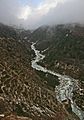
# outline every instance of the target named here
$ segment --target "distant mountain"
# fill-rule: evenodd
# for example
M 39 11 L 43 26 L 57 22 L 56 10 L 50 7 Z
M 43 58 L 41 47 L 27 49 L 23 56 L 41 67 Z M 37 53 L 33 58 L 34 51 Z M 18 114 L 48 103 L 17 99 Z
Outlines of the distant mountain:
M 3 24 L 1 22 L 0 24 L 0 37 L 7 37 L 5 38 L 11 37 L 17 39 L 18 38 L 18 34 L 17 33 L 14 29 L 14 28 L 11 27 Z

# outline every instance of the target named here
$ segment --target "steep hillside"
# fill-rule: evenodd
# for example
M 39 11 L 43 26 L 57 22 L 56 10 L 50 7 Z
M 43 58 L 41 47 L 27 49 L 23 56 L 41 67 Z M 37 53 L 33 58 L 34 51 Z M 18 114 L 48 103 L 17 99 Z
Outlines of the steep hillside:
M 1 24 L 0 33 L 0 119 L 3 120 L 7 120 L 11 119 L 20 120 L 58 120 L 77 120 L 78 118 L 71 112 L 69 113 L 64 107 L 64 106 L 57 101 L 56 98 L 55 92 L 45 83 L 45 78 L 43 83 L 41 76 L 36 71 L 31 68 L 31 54 L 30 43 L 29 43 L 27 38 L 25 39 L 21 39 L 19 35 L 19 38 L 18 35 L 16 31 L 13 28 L 2 25 Z M 13 34 L 16 33 L 15 35 Z
M 33 32 L 31 40 L 33 41 L 37 41 L 36 46 L 36 48 L 40 50 L 43 53 L 41 54 L 45 54 L 45 59 L 41 62 L 39 64 L 46 67 L 47 68 L 59 73 L 63 74 L 68 75 L 79 80 L 79 85 L 81 88 L 81 90 L 75 91 L 74 94 L 75 95 L 74 99 L 77 98 L 76 101 L 76 102 L 84 111 L 84 103 L 83 99 L 84 95 L 84 27 L 83 27 L 79 25 L 74 25 L 70 24 L 68 25 L 59 25 L 51 27 L 47 26 L 38 28 L 38 29 Z
M 1 23 L 0 24 L 0 37 L 6 37 L 4 38 L 13 37 L 11 38 L 18 39 L 19 38 L 18 34 L 15 30 L 15 29 L 9 26 L 5 25 Z
M 75 66 L 74 71 L 78 67 L 83 71 L 84 57 L 84 28 L 79 26 L 74 26 L 74 27 L 71 25 L 60 25 L 52 27 L 46 26 L 48 27 L 42 27 L 41 29 L 41 27 L 33 32 L 31 40 L 33 41 L 37 41 L 36 47 L 41 51 L 46 50 L 44 53 L 46 56 L 45 60 L 46 64 L 46 66 L 50 66 L 51 68 L 55 67 L 58 62 L 60 62 L 60 64 L 73 65 Z M 79 73 L 78 75 L 74 76 L 75 77 L 79 78 L 80 77 Z M 61 72 L 65 71 L 63 70 L 59 71 Z M 72 73 L 71 75 L 73 76 Z M 66 69 L 65 67 L 64 69 Z M 76 70 L 75 72 L 77 72 Z

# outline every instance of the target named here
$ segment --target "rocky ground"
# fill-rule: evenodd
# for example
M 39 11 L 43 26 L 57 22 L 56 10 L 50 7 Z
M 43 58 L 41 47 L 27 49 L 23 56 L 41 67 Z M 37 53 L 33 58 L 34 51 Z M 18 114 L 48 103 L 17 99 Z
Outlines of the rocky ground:
M 47 26 L 38 28 L 37 30 L 32 33 L 32 36 L 35 36 L 30 39 L 33 41 L 37 41 L 36 48 L 38 49 L 46 56 L 44 60 L 39 62 L 38 64 L 40 64 L 42 66 L 52 70 L 58 73 L 60 73 L 64 75 L 68 75 L 76 79 L 77 79 L 78 83 L 78 88 L 75 92 L 74 90 L 74 96 L 73 98 L 77 105 L 82 108 L 83 111 L 84 109 L 84 99 L 83 101 L 84 95 L 84 46 L 84 27 L 81 26 L 76 24 L 74 26 L 70 24 L 71 25 L 60 25 L 51 27 Z M 37 34 L 38 33 L 40 34 Z
M 56 96 L 55 91 L 54 91 L 44 82 L 43 82 L 41 77 L 36 71 L 31 68 L 31 60 L 32 52 L 30 48 L 29 38 L 25 38 L 25 36 L 20 38 L 19 31 L 17 34 L 16 30 L 7 26 L 3 26 L 1 23 L 0 36 L 0 119 L 3 120 L 76 120 L 78 119 L 76 115 L 75 115 L 71 112 L 67 111 L 64 106 L 56 100 Z

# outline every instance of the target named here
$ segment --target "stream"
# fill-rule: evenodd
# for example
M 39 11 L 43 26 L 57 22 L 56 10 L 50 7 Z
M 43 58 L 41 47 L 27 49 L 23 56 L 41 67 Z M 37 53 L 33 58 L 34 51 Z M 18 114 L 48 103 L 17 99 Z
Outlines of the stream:
M 77 89 L 78 84 L 77 86 L 77 80 L 74 79 L 68 76 L 64 75 L 62 75 L 53 71 L 46 69 L 46 68 L 39 65 L 36 63 L 39 62 L 41 59 L 42 61 L 45 57 L 45 55 L 43 55 L 39 52 L 41 51 L 39 51 L 35 48 L 35 44 L 37 43 L 32 43 L 31 48 L 35 53 L 36 56 L 35 57 L 31 62 L 32 66 L 32 68 L 37 69 L 35 70 L 41 71 L 45 73 L 50 73 L 52 75 L 57 76 L 60 82 L 61 83 L 57 86 L 56 86 L 55 90 L 56 94 L 56 97 L 59 102 L 61 102 L 65 100 L 70 100 L 71 101 L 71 105 L 72 111 L 81 119 L 79 120 L 84 120 L 84 111 L 81 110 L 72 99 L 73 95 L 73 92 L 76 87 Z

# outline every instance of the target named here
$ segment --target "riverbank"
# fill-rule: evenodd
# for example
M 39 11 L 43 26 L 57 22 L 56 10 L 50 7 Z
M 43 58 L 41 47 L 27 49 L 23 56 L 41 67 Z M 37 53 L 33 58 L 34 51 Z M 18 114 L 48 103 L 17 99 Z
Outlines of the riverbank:
M 74 86 L 74 84 L 76 88 L 77 86 L 75 79 L 69 77 L 65 75 L 61 75 L 58 73 L 56 73 L 41 66 L 36 63 L 39 62 L 39 61 L 44 59 L 46 57 L 39 52 L 41 51 L 36 50 L 35 45 L 35 43 L 32 43 L 31 48 L 35 53 L 36 57 L 35 57 L 33 61 L 32 59 L 32 68 L 37 69 L 35 70 L 41 71 L 45 73 L 49 73 L 53 75 L 58 77 L 60 81 L 60 85 L 57 86 L 56 93 L 60 93 L 60 94 L 56 96 L 59 102 L 61 102 L 65 100 L 68 100 L 68 98 L 71 102 L 72 111 L 81 119 L 79 120 L 83 120 L 84 116 L 84 112 L 80 110 L 82 109 L 78 108 L 74 102 L 72 98 L 73 96 Z

